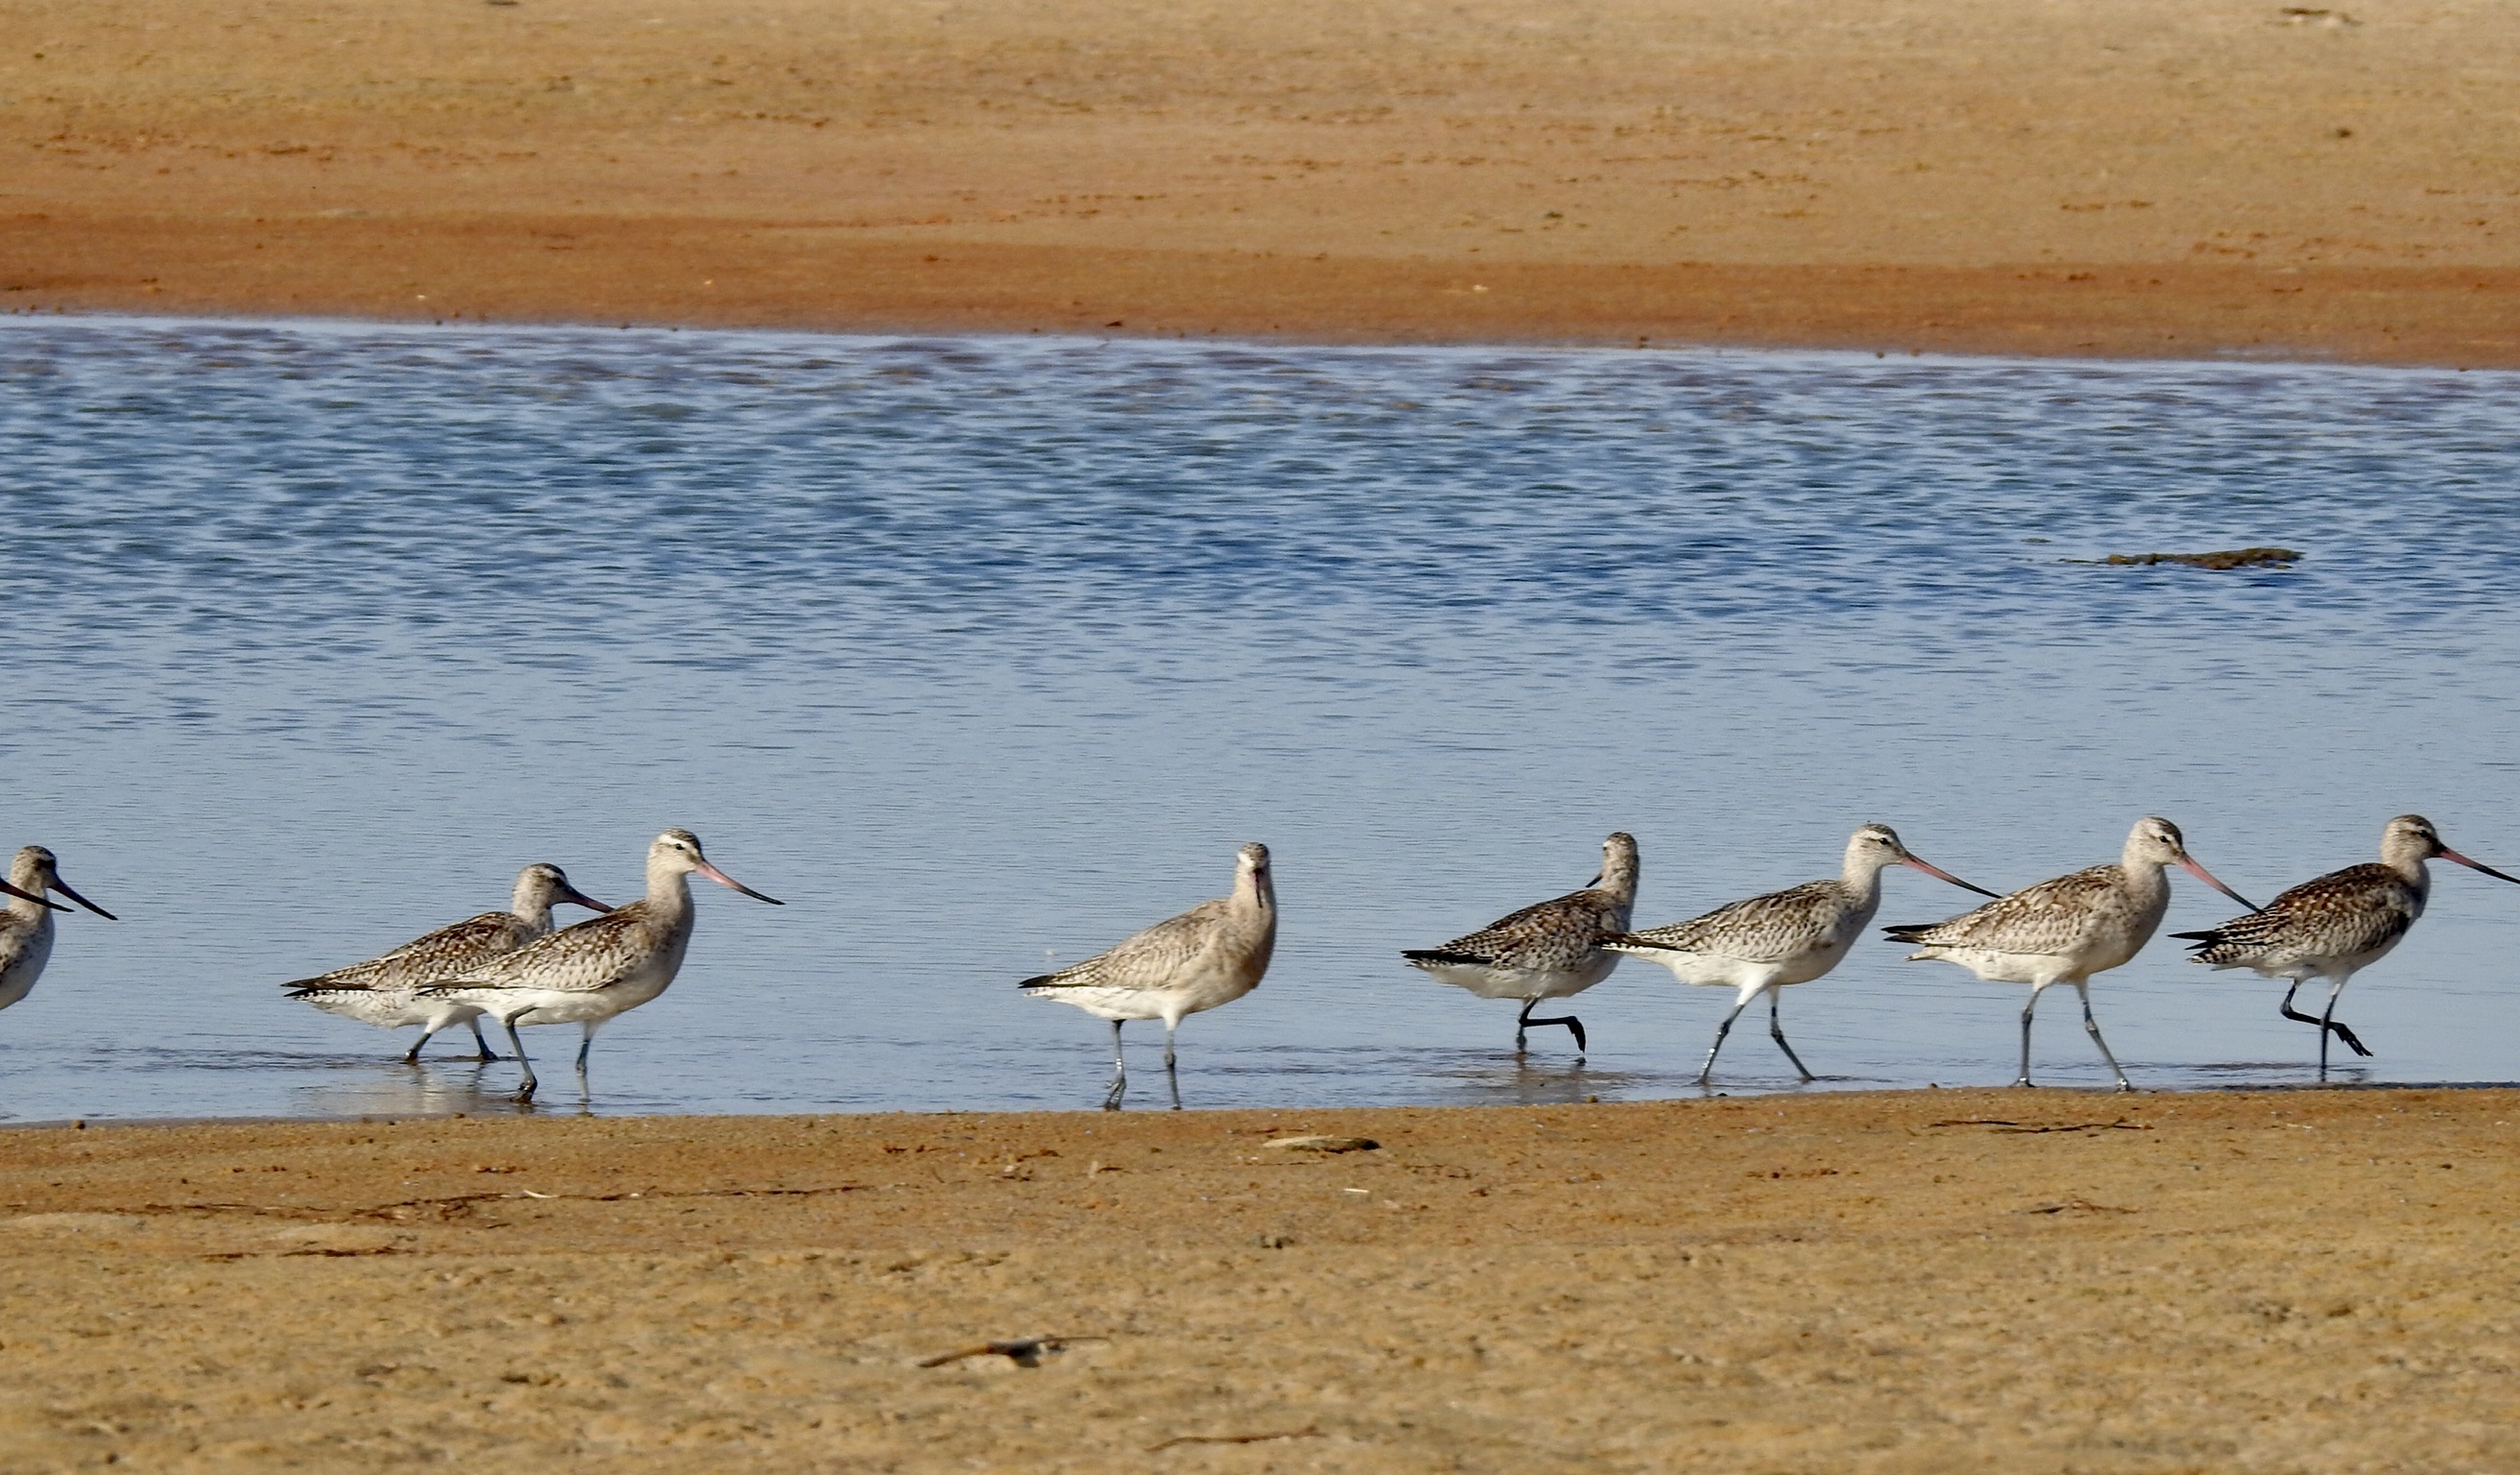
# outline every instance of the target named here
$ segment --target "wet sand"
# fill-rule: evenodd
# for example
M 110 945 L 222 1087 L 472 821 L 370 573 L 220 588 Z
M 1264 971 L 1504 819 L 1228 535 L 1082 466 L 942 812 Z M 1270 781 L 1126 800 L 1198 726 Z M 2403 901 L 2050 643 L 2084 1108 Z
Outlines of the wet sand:
M 788 0 L 279 0 L 75 5 L 0 0 L 0 112 L 12 163 L 0 176 L 0 302 L 14 309 L 332 314 L 391 318 L 1274 335 L 1330 341 L 1706 342 L 2102 355 L 2251 355 L 2485 366 L 2520 364 L 2520 132 L 2508 124 L 2520 31 L 2492 4 L 2389 4 L 2339 11 L 2213 0 L 2129 0 L 2103 8 L 1952 0 L 1851 7 L 1815 0 L 1229 4 L 1070 0 L 1024 7 Z
M 1952 1091 L 1499 1109 L 203 1125 L 0 1132 L 0 1439 L 14 1468 L 373 1468 L 428 1460 L 565 1461 L 622 1470 L 1033 1468 L 1062 1470 L 2373 1471 L 2510 1468 L 2520 1453 L 2520 1271 L 2507 1228 L 2520 1095 L 2503 1090 L 2138 1095 Z M 1034 1367 L 988 1353 L 924 1368 L 922 1361 L 999 1339 L 1068 1338 Z M 1292 1134 L 1365 1135 L 1378 1149 L 1327 1155 L 1266 1145 Z

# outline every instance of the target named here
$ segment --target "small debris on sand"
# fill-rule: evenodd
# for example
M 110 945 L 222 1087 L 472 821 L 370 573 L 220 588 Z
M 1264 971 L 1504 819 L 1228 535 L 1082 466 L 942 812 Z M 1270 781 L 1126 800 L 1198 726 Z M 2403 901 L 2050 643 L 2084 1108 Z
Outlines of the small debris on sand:
M 1290 1151 L 1336 1153 L 1376 1150 L 1379 1146 L 1378 1141 L 1368 1138 L 1328 1136 L 1295 1136 L 1271 1140 L 1264 1144 L 1267 1148 Z

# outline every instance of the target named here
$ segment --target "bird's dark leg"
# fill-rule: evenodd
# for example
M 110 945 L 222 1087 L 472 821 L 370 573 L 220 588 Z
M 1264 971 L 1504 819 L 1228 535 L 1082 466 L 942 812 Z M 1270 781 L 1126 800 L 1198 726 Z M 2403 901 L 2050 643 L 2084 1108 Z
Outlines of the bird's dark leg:
M 2030 1075 L 2030 1060 L 2032 1026 L 2036 1003 L 2043 989 L 2035 985 L 2021 1015 L 2021 1037 L 2020 1069 L 2014 1086 L 2027 1089 L 2033 1085 Z
M 2077 983 L 2077 989 L 2081 998 L 2085 1027 L 2116 1078 L 2120 1092 L 2133 1092 L 2134 1088 L 2106 1045 L 2097 1026 L 2089 1002 L 2087 984 Z
M 490 1048 L 478 1024 L 478 1015 L 472 1018 L 469 1022 L 476 1044 L 476 1059 L 483 1062 L 495 1061 L 500 1058 Z
M 423 1049 L 438 1030 L 425 1027 L 422 1036 L 406 1053 L 403 1058 L 404 1063 L 417 1065 Z
M 1174 1039 L 1174 1033 L 1177 1026 L 1173 1021 L 1167 1021 L 1165 1039 L 1165 1050 L 1164 1058 L 1173 1109 L 1178 1110 L 1184 1109 L 1179 1089 Z
M 2288 1019 L 2321 1025 L 2321 1075 L 2324 1076 L 2327 1036 L 2331 1033 L 2360 1055 L 2367 1056 L 2371 1053 L 2349 1027 L 2322 1016 L 2313 1016 L 2295 1010 L 2291 1006 L 2300 984 L 2307 980 L 2296 978 L 2279 1006 L 2279 1013 Z M 2331 1012 L 2336 1000 L 2333 991 L 2328 1005 Z M 2339 993 L 2343 985 L 2340 981 L 2334 988 Z
M 503 1021 L 516 1057 L 522 1070 L 522 1081 L 514 1098 L 520 1102 L 530 1102 L 538 1088 L 538 1081 L 518 1034 L 518 1024 L 530 1009 Z
M 1580 1057 L 1588 1049 L 1586 1034 L 1580 1019 L 1572 1015 L 1538 1018 L 1531 1017 L 1531 1010 L 1541 1000 L 1534 999 L 1526 1002 L 1517 1021 L 1516 1047 L 1518 1054 L 1525 1051 L 1525 1030 L 1531 1026 L 1562 1025 L 1567 1028 L 1575 1041 Z
M 576 1057 L 576 1072 L 582 1081 L 587 1074 L 589 1053 L 598 1023 L 590 1020 L 583 1024 L 583 1035 L 580 1048 Z
M 1770 993 L 1771 1005 L 1771 1031 L 1772 1037 L 1793 1064 L 1803 1082 L 1808 1083 L 1816 1079 L 1792 1049 L 1781 1029 L 1779 1011 L 1780 992 L 1773 989 Z
M 1713 1064 L 1737 1016 L 1746 1006 L 1746 1001 L 1736 1000 L 1735 1004 L 1723 1019 L 1697 1078 L 1697 1084 L 1702 1087 L 1709 1086 Z
M 1125 1064 L 1121 1042 L 1121 1020 L 1111 1020 L 1114 1053 L 1114 1073 L 1102 1108 L 1109 1112 L 1119 1110 L 1126 1087 Z

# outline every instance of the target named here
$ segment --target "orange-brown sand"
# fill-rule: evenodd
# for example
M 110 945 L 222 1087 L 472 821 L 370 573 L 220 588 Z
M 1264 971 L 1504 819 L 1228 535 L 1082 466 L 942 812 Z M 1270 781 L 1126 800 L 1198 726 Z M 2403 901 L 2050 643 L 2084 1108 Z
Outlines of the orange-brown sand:
M 2520 1094 L 2495 1090 L 2147 1095 L 1977 1091 L 1499 1109 L 264 1124 L 0 1132 L 0 1467 L 372 1470 L 452 1463 L 628 1471 L 820 1470 L 2168 1472 L 2489 1471 L 2520 1467 L 2520 1262 L 2511 1231 Z M 1032 1367 L 992 1353 L 919 1365 L 989 1341 L 1067 1339 Z M 1330 1155 L 1267 1145 L 1298 1133 L 1370 1137 L 1379 1148 Z
M 2520 27 L 2498 0 L 2285 7 L 2254 0 L 1282 0 L 1264 5 L 1198 0 L 0 0 L 0 302 L 16 308 L 1296 336 L 1309 339 L 1720 342 L 2104 355 L 2251 355 L 2485 366 L 2520 364 Z

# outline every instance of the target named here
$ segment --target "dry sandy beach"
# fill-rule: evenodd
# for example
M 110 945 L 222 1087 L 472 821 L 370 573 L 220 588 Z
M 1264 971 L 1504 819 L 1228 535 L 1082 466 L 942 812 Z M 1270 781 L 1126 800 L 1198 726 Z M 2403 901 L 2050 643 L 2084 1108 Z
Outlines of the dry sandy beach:
M 1284 1113 L 477 1121 L 44 1129 L 0 1133 L 0 1445 L 8 1469 L 377 1469 L 442 1460 L 649 1471 L 906 1469 L 1522 1471 L 2451 1471 L 2520 1465 L 2520 1271 L 2508 1226 L 2520 1093 L 2426 1091 L 2110 1096 L 2041 1091 L 1951 1091 L 1559 1107 Z M 993 1354 L 919 1365 L 989 1340 L 1070 1339 L 1031 1368 Z M 1371 1136 L 1378 1148 L 1328 1155 L 1267 1145 L 1290 1135 Z
M 974 5 L 946 0 L 0 0 L 0 302 L 20 310 L 149 310 L 871 328 L 1267 335 L 1326 340 L 1690 341 L 2112 355 L 2248 354 L 2478 366 L 2520 364 L 2520 24 L 2495 0 L 2284 7 L 2263 0 L 2119 0 L 2101 7 L 2004 0 L 1189 0 Z

